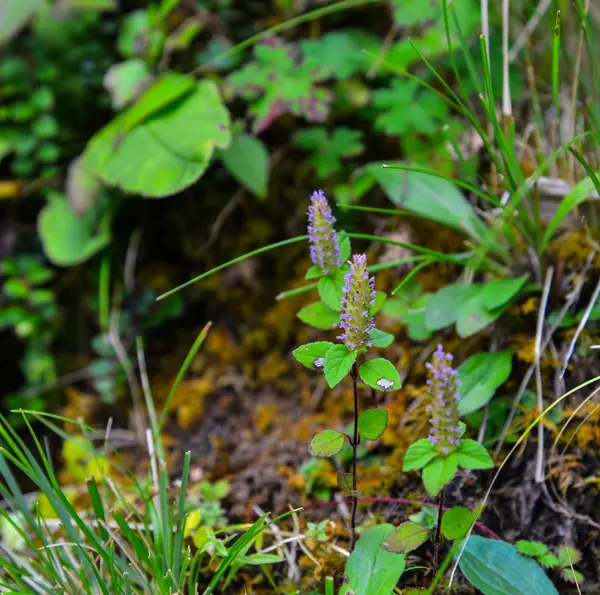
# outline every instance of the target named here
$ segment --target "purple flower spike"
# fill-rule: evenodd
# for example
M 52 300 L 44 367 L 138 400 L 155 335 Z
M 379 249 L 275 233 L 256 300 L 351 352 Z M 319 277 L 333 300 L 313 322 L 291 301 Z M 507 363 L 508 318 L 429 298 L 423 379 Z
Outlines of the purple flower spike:
M 342 341 L 350 351 L 357 349 L 368 349 L 371 345 L 369 332 L 374 328 L 373 318 L 369 313 L 371 305 L 375 297 L 374 278 L 368 276 L 366 254 L 353 255 L 353 260 L 348 262 L 350 269 L 346 274 L 341 305 L 340 326 L 345 332 L 337 338 Z
M 310 247 L 310 256 L 313 264 L 321 267 L 324 274 L 327 274 L 341 265 L 340 247 L 337 234 L 334 228 L 335 219 L 323 191 L 319 190 L 314 192 L 311 198 L 311 205 L 308 210 L 308 231 Z
M 436 450 L 444 456 L 454 452 L 460 443 L 460 433 L 458 403 L 460 398 L 459 389 L 460 382 L 457 377 L 458 372 L 451 367 L 452 355 L 444 352 L 442 345 L 439 345 L 433 356 L 432 362 L 427 364 L 428 376 L 428 385 L 431 403 L 427 411 L 431 410 L 431 428 L 429 437 Z

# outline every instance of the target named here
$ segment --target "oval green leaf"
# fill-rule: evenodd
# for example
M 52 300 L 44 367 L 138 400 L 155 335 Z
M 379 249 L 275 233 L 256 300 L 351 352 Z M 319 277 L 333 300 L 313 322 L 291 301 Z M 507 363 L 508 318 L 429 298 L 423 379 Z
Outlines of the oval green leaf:
M 457 460 L 460 467 L 464 469 L 488 469 L 494 466 L 493 460 L 491 458 L 488 451 L 483 445 L 476 441 L 471 439 L 461 439 L 460 443 L 455 454 L 457 455 Z
M 339 325 L 340 313 L 328 307 L 322 302 L 316 302 L 300 310 L 297 314 L 298 318 L 307 324 L 316 328 L 324 330 L 329 330 Z
M 456 322 L 460 308 L 466 301 L 470 299 L 478 293 L 480 286 L 476 284 L 452 284 L 444 287 L 432 296 L 426 305 L 424 319 L 425 325 L 428 330 L 433 331 L 439 330 L 448 326 Z
M 373 347 L 380 348 L 384 348 L 388 347 L 392 344 L 394 340 L 394 336 L 379 329 L 373 328 L 370 332 L 370 339 Z
M 384 358 L 376 358 L 361 365 L 359 369 L 359 375 L 362 381 L 373 389 L 385 392 L 397 390 L 401 387 L 401 380 L 398 372 L 391 362 Z
M 439 456 L 439 454 L 435 449 L 429 438 L 423 438 L 410 445 L 405 455 L 403 466 L 403 472 L 420 469 L 426 466 L 430 461 Z
M 459 378 L 461 382 L 460 391 L 459 412 L 462 417 L 479 409 L 488 403 L 499 387 L 509 378 L 512 368 L 512 350 L 504 350 L 497 352 L 476 354 L 468 358 L 459 368 Z
M 325 358 L 324 367 L 325 378 L 330 388 L 334 387 L 346 377 L 350 371 L 357 357 L 356 351 L 349 352 L 346 346 L 342 344 L 336 344 L 327 351 Z
M 318 285 L 318 290 L 321 300 L 330 308 L 337 311 L 340 311 L 341 307 L 342 290 L 344 285 L 344 276 L 340 271 L 336 271 L 320 279 Z
M 424 485 L 427 491 L 430 496 L 436 496 L 454 477 L 458 469 L 456 453 L 453 453 L 448 456 L 434 459 L 424 467 L 422 476 Z
M 359 433 L 361 437 L 370 440 L 376 440 L 382 435 L 386 428 L 388 420 L 388 412 L 383 409 L 369 409 L 360 414 L 358 422 Z
M 383 549 L 392 552 L 400 554 L 404 553 L 408 553 L 416 549 L 428 540 L 430 534 L 428 529 L 419 524 L 411 521 L 407 521 L 398 526 L 394 531 L 389 534 L 382 544 Z
M 307 368 L 314 370 L 323 370 L 324 366 L 324 359 L 327 352 L 334 344 L 330 342 L 313 342 L 301 346 L 294 350 L 292 353 L 295 359 Z
M 466 508 L 461 506 L 457 506 L 445 511 L 442 517 L 441 530 L 443 536 L 448 540 L 452 541 L 463 538 L 469 530 L 473 522 L 474 518 L 473 512 Z
M 332 430 L 323 430 L 316 435 L 312 440 L 309 447 L 309 451 L 313 456 L 322 457 L 331 457 L 337 454 L 343 447 L 345 437 L 342 433 Z

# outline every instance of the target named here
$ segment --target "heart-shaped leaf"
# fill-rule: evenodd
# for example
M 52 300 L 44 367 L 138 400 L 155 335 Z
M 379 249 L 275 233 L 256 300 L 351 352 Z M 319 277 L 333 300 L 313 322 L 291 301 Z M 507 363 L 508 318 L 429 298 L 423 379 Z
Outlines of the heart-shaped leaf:
M 330 388 L 334 387 L 346 377 L 350 371 L 357 357 L 356 351 L 349 352 L 346 346 L 342 344 L 336 344 L 327 351 L 325 358 L 324 367 L 325 378 Z
M 388 412 L 383 409 L 369 409 L 360 414 L 358 422 L 359 433 L 361 437 L 370 440 L 377 440 L 383 433 L 387 425 L 388 417 Z
M 312 439 L 309 447 L 309 451 L 313 456 L 322 457 L 331 457 L 337 454 L 343 447 L 345 437 L 342 433 L 332 430 L 327 429 L 320 432 Z
M 362 381 L 373 389 L 385 392 L 397 390 L 401 387 L 401 381 L 398 372 L 391 362 L 384 358 L 376 358 L 361 365 L 359 369 L 359 375 Z

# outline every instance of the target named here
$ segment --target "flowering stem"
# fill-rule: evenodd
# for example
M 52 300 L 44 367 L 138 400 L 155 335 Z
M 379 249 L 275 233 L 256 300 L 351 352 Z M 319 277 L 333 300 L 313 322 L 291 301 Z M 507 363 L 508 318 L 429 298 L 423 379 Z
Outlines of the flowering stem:
M 356 363 L 354 363 L 351 371 L 351 375 L 353 383 L 354 405 L 354 422 L 352 446 L 353 451 L 352 460 L 352 501 L 351 524 L 351 539 L 350 552 L 353 552 L 356 541 L 356 515 L 358 503 L 357 484 L 357 450 L 359 441 L 358 424 L 358 411 L 359 407 L 357 382 L 358 376 L 358 369 Z
M 444 502 L 445 488 L 442 488 L 439 496 L 438 515 L 438 520 L 435 537 L 434 544 L 433 570 L 433 574 L 437 573 L 438 563 L 438 559 L 439 549 L 441 541 L 441 529 L 442 517 L 444 510 L 443 506 Z

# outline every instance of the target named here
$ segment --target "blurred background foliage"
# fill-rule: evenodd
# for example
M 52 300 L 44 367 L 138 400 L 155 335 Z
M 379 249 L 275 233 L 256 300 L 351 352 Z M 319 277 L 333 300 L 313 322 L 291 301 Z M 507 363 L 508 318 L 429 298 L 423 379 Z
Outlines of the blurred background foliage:
M 410 0 L 324 2 L 317 0 L 236 1 L 232 0 L 3 0 L 0 9 L 0 242 L 1 274 L 0 313 L 2 371 L 3 407 L 47 408 L 50 400 L 63 394 L 52 389 L 78 381 L 109 404 L 120 397 L 126 376 L 121 361 L 140 332 L 162 340 L 179 325 L 200 324 L 218 307 L 207 286 L 156 304 L 157 294 L 227 258 L 301 230 L 308 195 L 319 185 L 342 205 L 358 201 L 368 192 L 397 200 L 412 200 L 383 185 L 376 162 L 404 160 L 445 173 L 472 177 L 484 166 L 467 125 L 435 91 L 443 87 L 421 58 L 428 60 L 453 84 L 441 3 Z M 475 0 L 456 0 L 452 6 L 451 40 L 466 49 L 479 46 L 480 8 Z M 500 16 L 492 6 L 489 43 L 492 69 L 501 63 Z M 525 67 L 517 61 L 511 71 L 511 96 L 518 106 L 525 86 Z M 516 32 L 534 13 L 529 2 L 510 3 Z M 267 263 L 269 280 L 285 275 L 295 251 Z M 468 94 L 478 94 L 466 73 L 471 66 L 464 52 L 454 54 Z M 411 187 L 413 202 L 427 194 L 416 182 Z M 548 54 L 535 66 L 550 72 Z M 467 161 L 455 159 L 458 145 L 470 157 Z M 351 227 L 358 214 L 345 213 L 345 224 Z M 497 94 L 501 95 L 501 77 L 494 77 Z M 252 45 L 243 41 L 261 34 Z M 415 75 L 429 85 L 416 84 Z

